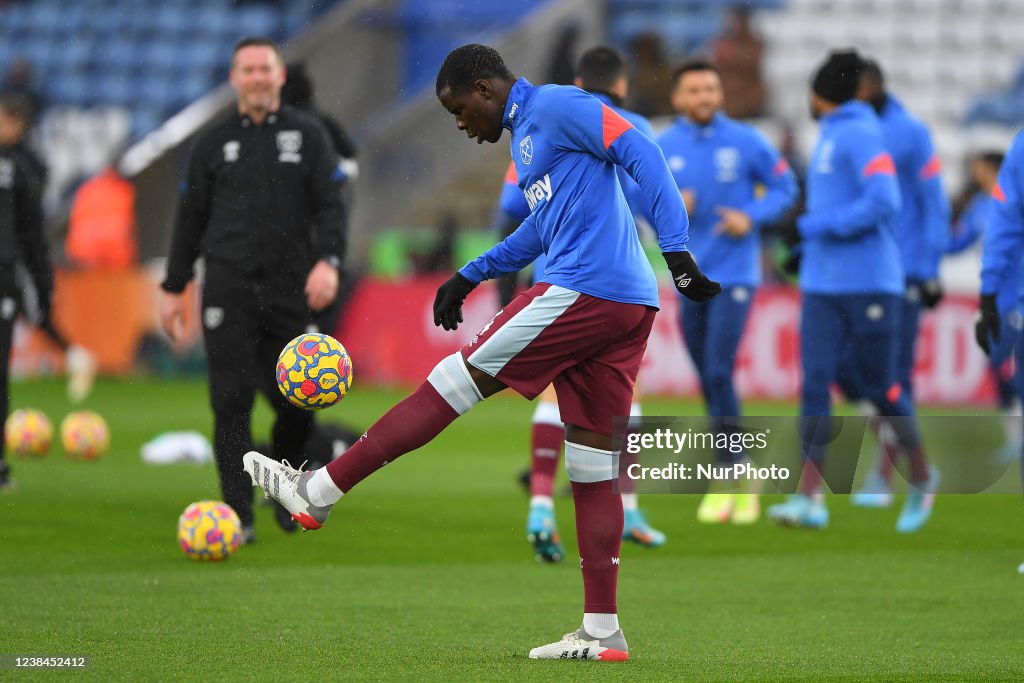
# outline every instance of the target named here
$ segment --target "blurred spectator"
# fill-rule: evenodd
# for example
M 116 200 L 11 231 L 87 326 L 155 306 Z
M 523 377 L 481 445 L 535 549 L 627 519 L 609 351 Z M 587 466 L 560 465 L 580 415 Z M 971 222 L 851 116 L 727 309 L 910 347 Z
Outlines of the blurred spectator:
M 968 162 L 968 182 L 955 201 L 956 207 L 948 253 L 960 253 L 977 242 L 984 233 L 992 192 L 996 185 L 999 171 L 1005 155 L 998 151 L 989 151 L 973 155 Z
M 966 125 L 982 123 L 993 123 L 1011 126 L 1016 126 L 1024 122 L 1024 65 L 1021 65 L 1011 84 L 1003 91 L 979 96 L 971 105 L 965 120 Z
M 672 86 L 672 71 L 669 66 L 661 37 L 655 33 L 642 33 L 633 37 L 629 45 L 630 61 L 634 66 L 634 72 L 630 79 L 630 90 L 625 107 L 647 118 L 674 114 L 670 102 Z
M 447 212 L 441 218 L 437 227 L 436 240 L 429 254 L 425 265 L 426 271 L 432 273 L 450 271 L 453 267 L 455 246 L 458 229 L 458 222 L 454 214 Z
M 283 103 L 314 114 L 326 129 L 333 147 L 341 159 L 341 170 L 346 174 L 346 180 L 354 180 L 358 175 L 357 149 L 351 138 L 337 120 L 315 105 L 315 85 L 307 73 L 303 63 L 291 63 L 286 66 L 286 81 L 281 90 L 281 98 Z
M 31 63 L 24 59 L 16 59 L 8 68 L 0 85 L 0 92 L 7 93 L 19 93 L 27 98 L 31 106 L 29 119 L 31 124 L 44 106 L 44 102 L 35 85 L 36 81 Z
M 766 89 L 762 76 L 762 62 L 764 51 L 764 42 L 751 27 L 749 9 L 737 8 L 730 12 L 728 26 L 723 34 L 712 43 L 712 54 L 721 74 L 725 100 L 725 110 L 728 116 L 742 119 L 764 116 L 767 99 Z
M 73 264 L 81 267 L 120 270 L 131 268 L 136 262 L 137 256 L 134 207 L 135 191 L 133 184 L 112 165 L 84 183 L 76 192 L 72 204 L 66 248 L 66 255 Z
M 24 93 L 16 91 L 0 92 L 0 146 L 13 148 L 23 158 L 26 167 L 41 190 L 45 187 L 48 174 L 48 170 L 44 162 L 28 145 L 28 137 L 36 112 L 35 107 L 30 97 Z
M 546 83 L 561 85 L 572 85 L 575 74 L 576 55 L 576 47 L 579 36 L 579 28 L 574 24 L 563 26 L 550 56 L 546 73 Z

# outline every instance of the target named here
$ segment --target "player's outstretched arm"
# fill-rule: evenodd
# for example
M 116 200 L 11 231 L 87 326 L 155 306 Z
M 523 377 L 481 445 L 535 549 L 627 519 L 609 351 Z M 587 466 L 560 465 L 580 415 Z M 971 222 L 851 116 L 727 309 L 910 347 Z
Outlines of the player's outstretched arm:
M 471 291 L 483 280 L 492 279 L 506 273 L 517 272 L 533 261 L 542 253 L 543 249 L 539 236 L 531 220 L 527 218 L 512 234 L 480 256 L 470 262 L 438 289 L 433 308 L 435 325 L 441 326 L 446 330 L 455 330 L 462 321 L 462 303 Z
M 467 280 L 475 284 L 488 279 L 493 279 L 506 273 L 517 272 L 534 261 L 544 250 L 538 233 L 531 218 L 527 217 L 514 232 L 493 247 L 465 265 L 459 272 Z

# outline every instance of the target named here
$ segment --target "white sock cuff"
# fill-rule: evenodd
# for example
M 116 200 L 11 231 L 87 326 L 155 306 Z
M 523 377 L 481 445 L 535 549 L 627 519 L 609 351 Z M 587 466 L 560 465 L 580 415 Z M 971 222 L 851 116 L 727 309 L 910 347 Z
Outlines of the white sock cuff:
M 540 505 L 548 508 L 553 510 L 553 500 L 551 496 L 533 495 L 530 499 L 530 506 Z
M 641 404 L 637 402 L 633 402 L 630 406 L 630 417 L 642 417 L 643 413 Z
M 472 379 L 460 353 L 456 352 L 440 361 L 428 376 L 427 380 L 459 415 L 463 414 L 484 398 Z
M 340 488 L 336 485 L 328 472 L 326 466 L 315 471 L 306 484 L 306 490 L 311 503 L 316 506 L 321 507 L 333 505 L 344 495 Z
M 619 630 L 620 626 L 618 621 L 617 614 L 611 613 L 584 613 L 583 626 L 587 634 L 597 638 L 605 638 L 610 636 Z
M 565 466 L 571 481 L 579 483 L 592 483 L 610 480 L 618 476 L 618 452 L 601 450 L 565 441 Z
M 634 493 L 622 493 L 621 495 L 623 507 L 624 510 L 638 510 L 638 494 Z
M 563 426 L 558 405 L 554 403 L 541 400 L 537 403 L 532 419 L 532 424 L 543 424 L 561 427 Z

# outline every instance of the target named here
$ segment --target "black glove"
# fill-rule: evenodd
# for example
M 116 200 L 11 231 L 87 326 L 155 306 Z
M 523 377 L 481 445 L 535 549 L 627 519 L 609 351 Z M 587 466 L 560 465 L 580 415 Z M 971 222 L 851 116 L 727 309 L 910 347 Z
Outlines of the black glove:
M 438 288 L 433 306 L 434 320 L 435 325 L 441 326 L 446 330 L 456 330 L 459 323 L 463 322 L 462 304 L 468 294 L 475 288 L 476 284 L 471 282 L 460 274 L 456 272 L 451 278 Z
M 990 354 L 990 339 L 996 342 L 1000 341 L 1000 317 L 996 303 L 995 295 L 981 295 L 978 318 L 975 325 L 975 336 L 978 344 L 986 354 Z
M 928 309 L 932 309 L 936 307 L 941 300 L 944 294 L 941 284 L 937 279 L 930 279 L 920 283 L 920 300 L 923 306 Z
M 691 254 L 686 251 L 681 252 L 664 252 L 663 255 L 672 275 L 673 281 L 678 291 L 691 300 L 697 302 L 706 301 L 721 292 L 721 285 L 717 282 L 711 281 L 701 272 Z

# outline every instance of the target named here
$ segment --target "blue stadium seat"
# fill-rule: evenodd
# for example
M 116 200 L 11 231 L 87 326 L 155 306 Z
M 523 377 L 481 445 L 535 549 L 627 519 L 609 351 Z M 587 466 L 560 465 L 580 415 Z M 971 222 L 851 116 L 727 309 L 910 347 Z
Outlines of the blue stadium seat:
M 277 39 L 282 25 L 281 17 L 278 12 L 269 6 L 254 5 L 252 6 L 244 6 L 234 10 L 234 18 L 233 27 L 236 37 L 249 36 L 265 36 Z
M 24 0 L 0 9 L 0 70 L 21 56 L 32 63 L 51 103 L 85 106 L 104 104 L 130 107 L 135 117 L 134 131 L 137 135 L 150 131 L 169 115 L 204 94 L 226 74 L 229 53 L 233 42 L 243 35 L 265 35 L 278 40 L 305 26 L 315 10 L 314 3 L 324 9 L 341 0 L 277 2 L 257 3 L 235 7 L 232 0 L 160 0 L 154 3 L 141 0 Z

